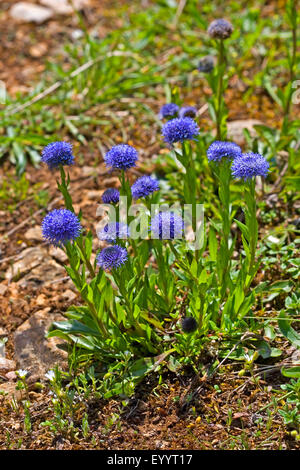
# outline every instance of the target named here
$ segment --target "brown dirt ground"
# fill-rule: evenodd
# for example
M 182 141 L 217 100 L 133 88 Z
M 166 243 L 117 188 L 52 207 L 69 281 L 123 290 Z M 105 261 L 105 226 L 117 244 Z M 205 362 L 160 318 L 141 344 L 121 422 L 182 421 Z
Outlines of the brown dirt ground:
M 61 46 L 72 39 L 71 33 L 78 28 L 78 21 L 75 15 L 56 15 L 46 23 L 39 25 L 17 21 L 12 19 L 9 14 L 10 8 L 15 4 L 17 0 L 2 0 L 0 10 L 0 79 L 6 82 L 9 93 L 13 96 L 17 93 L 21 93 L 30 91 L 33 83 L 37 82 L 45 68 L 47 63 L 60 58 L 59 54 Z M 95 0 L 90 0 L 89 5 L 84 8 L 82 12 L 90 28 L 95 28 L 100 37 L 105 37 L 107 32 L 122 25 L 122 19 L 118 17 L 117 5 L 124 4 L 124 0 L 101 1 Z M 32 0 L 30 3 L 38 3 L 38 1 Z
M 0 449 L 8 446 L 7 434 L 9 430 L 12 448 L 18 448 L 18 440 L 20 449 L 62 449 L 66 450 L 91 449 L 124 450 L 141 449 L 158 449 L 163 450 L 184 449 L 207 450 L 234 449 L 244 450 L 257 449 L 269 450 L 281 448 L 286 450 L 300 448 L 283 428 L 281 420 L 272 418 L 259 425 L 257 421 L 257 414 L 271 399 L 270 391 L 277 379 L 276 374 L 254 384 L 250 377 L 239 379 L 231 366 L 225 368 L 221 375 L 208 382 L 198 383 L 188 375 L 169 378 L 165 377 L 164 386 L 158 386 L 156 378 L 152 377 L 138 387 L 136 394 L 124 410 L 119 402 L 112 400 L 108 402 L 99 400 L 90 401 L 88 405 L 79 409 L 75 417 L 75 423 L 80 425 L 84 411 L 89 415 L 90 435 L 86 439 L 81 435 L 73 436 L 68 433 L 54 434 L 39 425 L 53 416 L 49 412 L 50 397 L 45 394 L 34 391 L 28 393 L 33 404 L 30 409 L 31 413 L 32 431 L 28 433 L 24 432 L 23 411 L 13 411 L 8 403 L 1 407 L 2 423 L 0 430 Z M 186 399 L 187 393 L 196 392 L 194 401 L 187 403 Z M 232 422 L 228 423 L 229 409 L 232 413 Z M 215 389 L 218 384 L 220 392 Z

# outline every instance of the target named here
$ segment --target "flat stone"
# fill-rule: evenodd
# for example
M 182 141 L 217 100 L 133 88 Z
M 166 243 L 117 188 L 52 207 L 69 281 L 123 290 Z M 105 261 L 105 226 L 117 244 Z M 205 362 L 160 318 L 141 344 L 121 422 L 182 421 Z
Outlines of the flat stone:
M 74 12 L 74 11 L 68 0 L 40 0 L 40 3 L 52 9 L 55 13 L 63 15 L 69 14 Z M 73 0 L 74 7 L 78 10 L 82 9 L 82 8 L 88 4 L 88 0 Z
M 46 296 L 45 294 L 41 294 L 37 296 L 36 301 L 36 305 L 40 307 L 45 307 L 49 300 Z
M 103 202 L 101 200 L 101 196 L 103 192 L 104 191 L 95 190 L 91 190 L 86 193 L 86 197 L 90 200 L 95 200 L 99 202 Z
M 295 350 L 292 355 L 291 358 L 293 363 L 298 364 L 300 363 L 300 350 L 295 348 Z
M 18 368 L 28 371 L 27 379 L 31 382 L 43 379 L 46 373 L 56 365 L 62 367 L 66 366 L 67 353 L 56 346 L 62 344 L 62 340 L 58 338 L 44 338 L 53 321 L 61 321 L 65 319 L 59 314 L 49 314 L 49 307 L 35 313 L 17 329 L 14 335 L 15 358 Z
M 76 293 L 69 289 L 66 290 L 66 291 L 62 293 L 62 297 L 66 299 L 67 301 L 71 302 L 75 300 L 77 296 Z
M 33 248 L 28 248 L 22 251 L 20 255 L 20 259 L 14 263 L 9 268 L 6 273 L 6 278 L 10 281 L 15 277 L 23 275 L 43 262 L 46 256 L 46 251 L 39 247 L 31 247 Z
M 39 43 L 34 45 L 29 48 L 29 53 L 32 57 L 37 58 L 39 58 L 43 56 L 47 53 L 48 49 L 47 44 L 45 43 Z
M 49 250 L 49 255 L 55 259 L 57 261 L 64 264 L 67 262 L 68 258 L 65 252 L 60 248 L 54 247 L 52 244 Z
M 16 366 L 15 361 L 4 358 L 6 357 L 1 357 L 0 355 L 0 372 L 5 373 L 10 371 L 15 370 Z
M 0 327 L 0 338 L 3 337 L 7 336 L 8 333 L 7 332 L 4 328 Z
M 108 178 L 109 177 L 105 178 L 105 186 L 106 188 L 111 187 L 115 187 L 119 188 L 118 187 L 120 183 L 119 184 L 119 179 L 116 177 L 112 177 Z
M 86 177 L 94 175 L 97 176 L 98 172 L 96 168 L 94 167 L 87 166 L 83 166 L 82 168 L 81 166 L 81 173 L 82 177 Z
M 48 20 L 53 16 L 53 12 L 51 9 L 31 3 L 27 2 L 17 2 L 10 10 L 10 14 L 13 19 L 19 20 L 23 22 L 32 22 L 40 24 Z
M 261 121 L 253 119 L 248 119 L 250 120 L 239 120 L 231 121 L 227 123 L 227 133 L 228 139 L 233 141 L 239 145 L 243 145 L 245 143 L 245 139 L 243 131 L 243 129 L 247 129 L 252 137 L 255 137 L 257 134 L 254 128 L 255 125 L 260 125 L 264 124 Z
M 67 274 L 64 268 L 53 260 L 48 258 L 47 261 L 41 264 L 32 270 L 25 276 L 18 281 L 17 284 L 22 287 L 26 287 L 30 286 L 34 288 L 42 285 L 45 283 L 49 283 L 57 281 L 67 276 Z
M 26 232 L 24 236 L 27 240 L 42 241 L 43 239 L 41 227 L 37 225 L 37 226 L 32 227 L 28 230 Z
M 13 381 L 9 381 L 11 382 L 0 383 L 0 404 L 2 400 L 3 401 L 11 402 L 11 399 L 14 398 L 18 401 L 22 400 L 23 396 L 23 395 L 22 391 L 16 389 L 16 385 Z
M 8 288 L 8 286 L 4 284 L 0 284 L 0 295 L 3 296 L 6 292 Z
M 30 285 L 32 287 L 37 287 L 42 285 L 46 282 L 50 282 L 55 281 L 66 276 L 66 272 L 64 268 L 50 257 L 46 250 L 40 247 L 31 247 L 33 248 L 28 248 L 22 251 L 21 258 L 8 268 L 6 275 L 6 279 L 15 281 L 18 286 L 26 287 Z
M 17 375 L 15 371 L 11 371 L 7 373 L 6 372 L 5 376 L 9 381 L 13 381 L 17 380 Z

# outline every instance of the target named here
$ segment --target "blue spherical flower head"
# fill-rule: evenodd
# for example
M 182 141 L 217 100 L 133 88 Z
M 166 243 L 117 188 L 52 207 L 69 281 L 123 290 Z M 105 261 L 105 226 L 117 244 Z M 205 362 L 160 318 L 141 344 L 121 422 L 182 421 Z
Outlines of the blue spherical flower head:
M 56 246 L 60 246 L 64 245 L 67 241 L 74 241 L 80 234 L 82 228 L 80 222 L 78 218 L 72 211 L 65 209 L 54 209 L 48 214 L 44 217 L 42 224 L 42 230 L 43 238 L 50 243 Z
M 177 104 L 173 103 L 167 103 L 161 107 L 159 114 L 159 116 L 161 119 L 166 118 L 175 117 L 177 114 L 179 110 L 179 106 Z
M 137 150 L 133 147 L 129 145 L 125 144 L 120 144 L 111 148 L 106 154 L 104 158 L 107 166 L 116 169 L 126 170 L 132 167 L 136 166 L 136 162 L 138 159 L 138 154 Z
M 177 214 L 172 211 L 167 212 L 160 212 L 153 217 L 151 221 L 151 228 L 152 236 L 156 239 L 175 239 L 182 238 L 183 231 L 184 227 L 184 222 L 182 218 Z
M 234 142 L 222 141 L 214 141 L 209 147 L 207 151 L 207 156 L 208 160 L 218 162 L 222 160 L 222 158 L 233 159 L 234 159 L 242 155 L 242 151 L 240 147 L 236 144 Z
M 102 195 L 102 199 L 103 203 L 107 204 L 112 203 L 117 203 L 119 202 L 120 194 L 118 190 L 114 188 L 108 188 Z
M 72 153 L 72 146 L 69 142 L 59 141 L 55 142 L 49 144 L 43 149 L 41 159 L 43 162 L 47 164 L 50 169 L 56 168 L 62 165 L 72 165 L 74 162 L 74 157 Z
M 118 245 L 112 245 L 114 246 L 109 246 L 103 249 L 96 257 L 97 265 L 101 267 L 102 269 L 107 270 L 116 269 L 125 264 L 128 259 L 128 254 L 126 249 Z
M 199 60 L 198 69 L 199 71 L 205 73 L 209 73 L 213 70 L 214 66 L 214 57 L 210 55 L 208 55 L 203 57 Z
M 234 178 L 241 178 L 245 180 L 245 181 L 254 177 L 259 176 L 266 177 L 269 171 L 269 163 L 262 155 L 250 152 L 250 153 L 243 154 L 234 160 L 231 168 L 232 174 Z
M 199 128 L 196 122 L 192 118 L 188 117 L 182 118 L 176 118 L 169 121 L 163 126 L 162 130 L 162 134 L 164 138 L 165 142 L 170 143 L 168 144 L 173 144 L 177 142 L 182 142 L 186 140 L 194 140 L 199 133 Z
M 140 198 L 146 197 L 156 191 L 159 190 L 159 184 L 157 180 L 148 176 L 143 176 L 139 178 L 138 178 L 132 186 L 131 189 L 132 197 L 136 200 Z
M 128 225 L 124 223 L 120 222 L 109 222 L 102 230 L 97 233 L 99 239 L 111 243 L 115 242 L 118 239 L 127 239 L 130 235 L 130 231 Z
M 195 107 L 191 106 L 184 106 L 180 108 L 179 113 L 179 117 L 182 118 L 186 117 L 195 118 L 197 114 L 197 110 Z
M 232 24 L 228 21 L 224 19 L 217 19 L 213 21 L 212 21 L 207 30 L 211 38 L 215 39 L 219 39 L 223 40 L 229 38 L 233 32 L 233 28 Z

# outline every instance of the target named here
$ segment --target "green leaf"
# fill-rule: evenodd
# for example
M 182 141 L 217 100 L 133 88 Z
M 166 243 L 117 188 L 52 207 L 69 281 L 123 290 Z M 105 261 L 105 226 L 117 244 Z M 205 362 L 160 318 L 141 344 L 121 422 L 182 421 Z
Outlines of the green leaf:
M 290 188 L 288 189 L 292 189 L 296 191 L 300 191 L 300 176 L 289 176 L 285 178 L 286 185 Z
M 246 225 L 239 221 L 240 220 L 235 219 L 234 220 L 240 229 L 246 240 L 249 240 L 249 231 Z
M 259 340 L 261 341 L 257 341 L 256 346 L 257 350 L 263 359 L 266 359 L 270 357 L 271 355 L 271 349 L 267 341 L 263 340 Z
M 296 366 L 294 367 L 287 368 L 283 367 L 281 370 L 282 375 L 286 377 L 295 378 L 300 378 L 300 366 Z
M 211 260 L 215 262 L 217 259 L 218 243 L 215 230 L 211 226 L 209 233 L 209 251 L 211 259 Z
M 172 372 L 177 372 L 182 366 L 180 362 L 176 360 L 176 358 L 172 355 L 171 355 L 167 364 L 168 369 Z
M 277 281 L 272 284 L 269 286 L 269 290 L 274 291 L 280 291 L 289 292 L 292 290 L 293 286 L 293 282 L 288 280 L 280 280 L 282 281 Z
M 289 320 L 283 319 L 285 315 L 284 311 L 281 311 L 279 317 L 282 317 L 282 319 L 278 320 L 278 325 L 280 330 L 284 337 L 285 337 L 291 342 L 293 346 L 300 348 L 300 335 L 291 327 L 290 322 Z
M 153 358 L 143 358 L 138 360 L 133 363 L 129 369 L 131 376 L 136 377 L 142 377 L 148 373 L 156 368 L 161 362 L 165 360 L 167 356 L 171 354 L 175 349 L 173 348 Z
M 82 323 L 77 320 L 73 320 L 69 321 L 53 322 L 52 326 L 67 334 L 78 333 L 85 335 L 89 335 L 93 336 L 102 337 L 102 335 L 96 330 L 88 327 Z

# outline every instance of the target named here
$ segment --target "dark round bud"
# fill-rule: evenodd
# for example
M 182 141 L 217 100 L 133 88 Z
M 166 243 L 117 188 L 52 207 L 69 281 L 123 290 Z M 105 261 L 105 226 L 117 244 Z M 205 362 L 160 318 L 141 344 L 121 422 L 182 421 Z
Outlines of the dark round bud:
M 223 40 L 229 38 L 233 32 L 233 28 L 232 24 L 228 21 L 224 19 L 219 19 L 215 20 L 209 25 L 208 29 L 208 33 L 212 39 L 219 39 Z
M 293 220 L 292 222 L 293 226 L 294 224 L 296 228 L 300 228 L 300 218 L 297 218 Z
M 189 333 L 193 332 L 197 329 L 198 325 L 197 322 L 194 317 L 186 317 L 182 319 L 181 323 L 182 329 L 185 333 Z
M 214 57 L 210 55 L 206 55 L 208 56 L 203 56 L 200 60 L 198 66 L 198 70 L 201 72 L 205 73 L 209 73 L 213 70 L 214 66 Z

